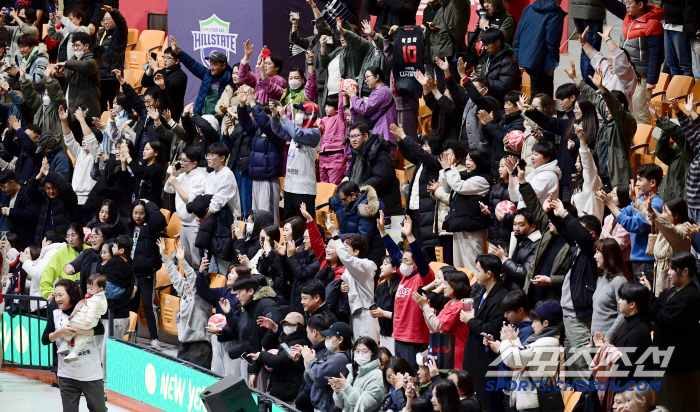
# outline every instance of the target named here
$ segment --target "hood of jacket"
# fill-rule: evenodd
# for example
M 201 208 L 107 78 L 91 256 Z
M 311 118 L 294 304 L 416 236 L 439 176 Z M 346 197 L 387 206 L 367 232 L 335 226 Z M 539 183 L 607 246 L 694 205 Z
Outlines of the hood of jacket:
M 381 135 L 377 134 L 370 133 L 369 138 L 365 142 L 362 149 L 365 161 L 370 161 L 376 159 L 380 150 L 384 149 L 389 153 L 391 149 L 391 143 L 385 140 Z
M 556 159 L 537 168 L 532 169 L 531 175 L 533 176 L 537 174 L 547 172 L 551 172 L 557 175 L 558 179 L 560 179 L 562 175 L 561 169 L 558 166 L 558 162 Z
M 38 260 L 42 259 L 45 255 L 52 251 L 57 250 L 67 245 L 67 243 L 61 242 L 56 242 L 42 248 L 40 254 L 40 256 Z
M 357 207 L 359 212 L 362 217 L 369 218 L 375 217 L 380 208 L 380 202 L 375 189 L 371 186 L 367 185 L 360 188 L 363 192 L 362 196 L 358 199 L 357 203 L 359 203 Z M 366 199 L 366 203 L 361 202 Z
M 556 4 L 554 0 L 537 0 L 532 5 L 533 10 L 541 14 L 545 14 L 546 13 L 559 11 L 565 13 L 558 4 Z
M 272 287 L 268 286 L 263 286 L 258 289 L 253 296 L 253 299 L 250 301 L 258 301 L 264 298 L 274 298 L 277 296 L 276 293 Z
M 253 228 L 252 232 L 248 238 L 246 235 L 246 241 L 253 240 L 251 241 L 256 241 L 259 239 L 259 235 L 262 229 L 266 227 L 274 224 L 274 218 L 272 214 L 266 211 L 262 210 L 251 210 L 248 214 L 248 216 L 252 216 L 253 220 Z
M 514 55 L 514 51 L 510 45 L 506 43 L 501 51 L 495 56 L 491 58 L 490 56 L 489 61 L 494 61 L 503 57 L 512 56 Z

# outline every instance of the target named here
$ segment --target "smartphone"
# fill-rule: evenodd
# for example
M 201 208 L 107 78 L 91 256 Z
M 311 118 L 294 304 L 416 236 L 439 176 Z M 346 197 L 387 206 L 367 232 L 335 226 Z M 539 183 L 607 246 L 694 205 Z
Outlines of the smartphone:
M 333 37 L 329 35 L 329 36 L 326 37 L 326 44 L 331 44 L 332 46 L 333 42 Z
M 299 12 L 292 12 L 292 17 L 293 19 L 297 19 L 297 21 L 300 17 Z
M 6 238 L 6 237 L 8 233 L 8 231 L 1 231 L 0 234 L 0 238 L 4 238 L 2 239 Z
M 79 107 L 85 116 L 89 111 L 89 110 L 87 106 L 84 105 Z
M 150 53 L 151 58 L 157 61 L 157 53 L 153 52 Z
M 468 312 L 471 311 L 472 311 L 473 305 L 474 300 L 471 298 L 463 298 L 462 300 L 463 310 Z
M 241 356 L 241 360 L 242 358 L 248 365 L 253 366 L 255 362 L 248 358 L 249 353 L 245 352 L 243 352 Z
M 422 295 L 426 294 L 426 292 L 423 286 L 420 286 L 417 290 L 418 294 Z
M 175 164 L 174 162 L 173 168 L 174 166 L 175 170 L 179 170 L 183 167 L 182 166 L 180 162 L 176 162 Z
M 294 358 L 295 354 L 286 343 L 281 343 L 281 346 L 290 358 Z
M 521 159 L 520 159 L 518 163 L 516 168 L 513 170 L 512 175 L 516 177 L 518 176 L 518 168 L 522 169 L 520 170 L 525 170 L 526 166 L 526 164 L 525 160 Z
M 369 310 L 376 310 L 378 308 L 377 304 L 372 304 L 369 308 Z

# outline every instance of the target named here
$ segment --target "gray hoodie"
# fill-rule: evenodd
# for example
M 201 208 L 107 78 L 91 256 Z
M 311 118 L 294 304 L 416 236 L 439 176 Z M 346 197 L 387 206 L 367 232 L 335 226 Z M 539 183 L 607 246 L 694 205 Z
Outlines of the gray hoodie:
M 209 341 L 207 333 L 204 327 L 212 313 L 212 307 L 196 293 L 196 273 L 192 267 L 185 261 L 181 262 L 185 273 L 184 278 L 173 264 L 171 260 L 167 258 L 162 258 L 167 274 L 180 298 L 180 309 L 176 313 L 176 321 L 178 332 L 178 341 L 185 343 L 200 341 Z

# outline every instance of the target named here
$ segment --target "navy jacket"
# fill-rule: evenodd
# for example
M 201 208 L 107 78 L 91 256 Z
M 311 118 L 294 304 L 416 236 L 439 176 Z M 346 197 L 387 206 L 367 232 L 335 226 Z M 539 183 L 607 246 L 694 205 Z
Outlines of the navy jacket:
M 248 114 L 247 107 L 238 107 L 238 115 L 240 123 L 249 135 L 253 136 L 250 145 L 250 149 L 248 171 L 249 176 L 255 180 L 266 180 L 283 176 L 283 167 L 284 163 L 283 152 L 285 145 L 285 141 L 272 132 L 271 124 L 270 120 L 258 104 L 253 109 L 254 123 Z
M 8 218 L 12 225 L 11 231 L 17 234 L 20 240 L 22 247 L 24 247 L 34 244 L 34 239 L 39 213 L 39 206 L 28 194 L 27 185 L 22 185 L 17 195 L 15 202 L 14 207 L 9 210 Z M 8 205 L 10 199 L 7 197 Z
M 552 0 L 538 0 L 525 8 L 522 14 L 513 43 L 514 55 L 520 67 L 542 71 L 548 71 L 556 68 L 559 64 L 559 50 L 565 16 L 568 15 Z
M 24 184 L 37 175 L 40 169 L 43 156 L 41 153 L 36 153 L 37 146 L 26 134 L 21 128 L 14 133 L 6 133 L 3 143 L 5 149 L 18 158 L 15 167 L 15 172 L 19 180 L 19 183 Z M 14 136 L 18 137 L 14 141 Z M 5 159 L 9 161 L 12 159 Z
M 366 238 L 368 242 L 369 249 L 366 257 L 371 260 L 376 261 L 384 256 L 384 251 L 383 244 L 376 225 L 376 220 L 378 217 L 379 210 L 385 210 L 384 205 L 379 199 L 375 190 L 370 186 L 363 186 L 360 197 L 356 200 L 348 210 L 345 205 L 338 196 L 333 197 L 329 199 L 331 209 L 336 213 L 339 223 L 339 232 L 342 236 L 353 234 L 359 234 Z
M 215 308 L 217 314 L 224 314 L 219 304 L 221 298 L 228 300 L 235 319 L 239 319 L 241 310 L 240 305 L 236 296 L 229 287 L 213 288 L 210 287 L 210 280 L 207 273 L 198 272 L 196 282 L 196 293 L 204 300 Z M 218 342 L 225 342 L 237 339 L 237 329 L 227 324 L 217 336 Z
M 201 80 L 199 91 L 196 98 L 195 105 L 193 110 L 194 114 L 201 114 L 201 111 L 204 104 L 205 97 L 212 83 L 217 82 L 219 83 L 218 97 L 220 98 L 229 80 L 231 79 L 232 71 L 231 67 L 227 65 L 223 73 L 215 78 L 212 75 L 209 69 L 194 59 L 185 52 L 181 50 L 176 57 L 193 75 Z

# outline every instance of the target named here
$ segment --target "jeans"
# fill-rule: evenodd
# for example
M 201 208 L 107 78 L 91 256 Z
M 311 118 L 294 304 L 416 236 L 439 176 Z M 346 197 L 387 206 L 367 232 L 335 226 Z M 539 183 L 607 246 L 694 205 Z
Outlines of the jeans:
M 253 179 L 249 176 L 247 172 L 240 172 L 236 166 L 234 171 L 234 175 L 238 184 L 239 191 L 241 204 L 242 217 L 246 218 L 248 211 L 252 209 L 253 187 Z
M 700 79 L 700 50 L 697 48 L 700 47 L 700 39 L 691 39 L 690 42 L 692 61 L 693 75 L 696 79 Z
M 665 30 L 664 39 L 665 61 L 671 72 L 671 76 L 681 75 L 693 77 L 693 70 L 690 43 L 683 33 L 669 30 Z
M 595 50 L 600 51 L 602 38 L 597 33 L 603 31 L 603 21 L 598 20 L 574 19 L 574 24 L 578 33 L 583 33 L 588 26 L 589 30 L 586 36 L 586 40 Z M 588 76 L 594 76 L 595 74 L 594 68 L 590 65 L 590 59 L 582 48 L 581 52 L 580 65 L 581 75 L 585 82 L 591 86 L 593 86 L 591 81 Z
M 418 366 L 416 360 L 416 355 L 426 350 L 428 345 L 424 343 L 417 343 L 407 342 L 395 340 L 395 356 L 398 356 L 406 360 L 415 369 L 413 370 L 418 370 Z
M 105 295 L 107 299 L 117 299 L 123 295 L 126 289 L 122 287 L 117 286 L 110 282 L 107 282 L 105 290 Z

